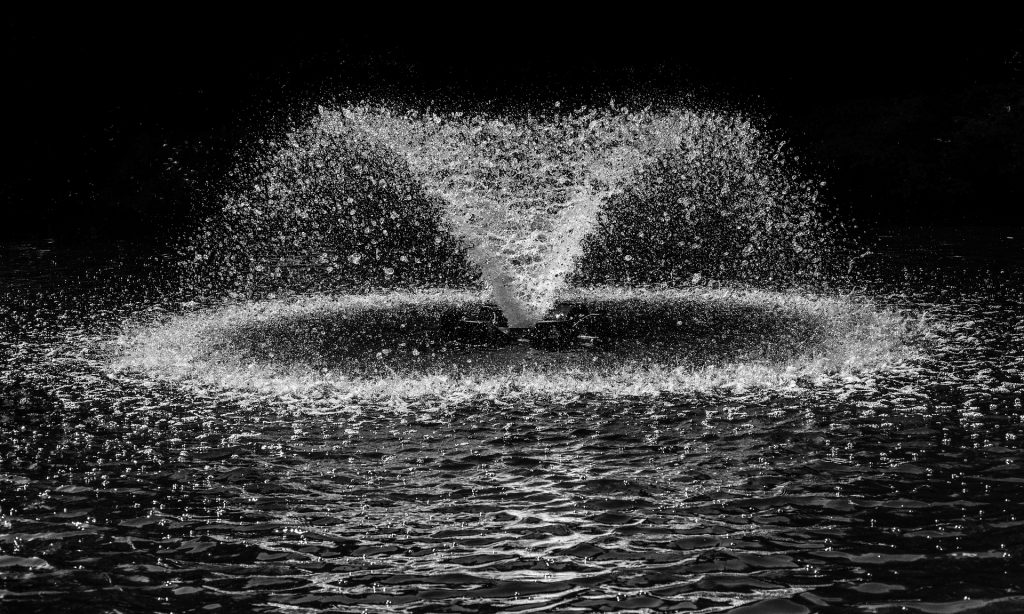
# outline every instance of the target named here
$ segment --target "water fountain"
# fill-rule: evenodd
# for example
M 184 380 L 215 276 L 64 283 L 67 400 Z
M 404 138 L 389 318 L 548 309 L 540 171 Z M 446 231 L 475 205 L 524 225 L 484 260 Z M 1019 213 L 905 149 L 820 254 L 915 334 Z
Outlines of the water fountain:
M 322 130 L 342 133 L 352 125 L 402 155 L 429 191 L 444 199 L 448 224 L 467 245 L 467 254 L 512 328 L 528 328 L 543 319 L 582 252 L 584 238 L 593 230 L 604 202 L 617 193 L 655 156 L 679 147 L 693 118 L 681 113 L 660 115 L 582 111 L 553 118 L 492 119 L 479 116 L 440 117 L 363 107 L 321 116 Z
M 444 115 L 371 106 L 354 106 L 335 111 L 324 109 L 308 124 L 256 156 L 254 167 L 241 170 L 240 190 L 229 198 L 221 220 L 212 220 L 197 242 L 188 245 L 189 264 L 202 263 L 212 276 L 248 293 L 262 286 L 324 287 L 311 279 L 347 277 L 365 285 L 383 277 L 388 285 L 460 285 L 474 279 L 491 292 L 511 326 L 529 326 L 544 316 L 569 278 L 578 283 L 685 282 L 695 275 L 771 286 L 819 276 L 822 261 L 839 238 L 819 221 L 816 186 L 792 168 L 783 148 L 742 118 L 682 109 L 631 111 L 623 107 L 494 117 L 453 112 Z
M 799 170 L 780 143 L 737 116 L 683 109 L 589 109 L 495 116 L 356 106 L 322 110 L 293 131 L 255 143 L 218 212 L 178 249 L 151 268 L 110 270 L 36 247 L 0 262 L 39 261 L 0 295 L 0 608 L 163 611 L 405 610 L 414 611 L 571 610 L 817 611 L 856 603 L 875 611 L 964 611 L 965 605 L 1019 610 L 1021 487 L 1019 473 L 1023 356 L 1019 273 L 993 294 L 990 278 L 952 273 L 956 285 L 895 272 L 864 294 L 829 276 L 838 235 L 819 217 L 818 182 Z M 508 325 L 535 326 L 562 305 L 601 314 L 611 331 L 608 344 L 512 344 L 466 324 L 484 312 Z
M 223 286 L 248 301 L 130 330 L 118 368 L 239 388 L 294 391 L 316 389 L 347 397 L 535 393 L 563 395 L 589 391 L 657 393 L 732 381 L 738 386 L 767 385 L 884 363 L 900 354 L 899 321 L 857 302 L 783 290 L 798 282 L 821 277 L 836 236 L 818 219 L 816 186 L 788 168 L 784 149 L 741 118 L 677 108 L 633 111 L 619 107 L 501 116 L 413 111 L 366 105 L 319 111 L 310 123 L 268 147 L 223 212 L 185 252 L 190 277 Z M 721 320 L 742 343 L 717 342 L 712 353 L 724 362 L 711 368 L 699 358 L 710 342 L 700 334 L 709 320 Z M 700 281 L 704 276 L 734 284 L 714 287 Z M 305 291 L 299 297 L 281 297 L 289 287 Z M 613 339 L 605 352 L 588 351 Z M 757 282 L 763 289 L 744 288 L 743 282 Z

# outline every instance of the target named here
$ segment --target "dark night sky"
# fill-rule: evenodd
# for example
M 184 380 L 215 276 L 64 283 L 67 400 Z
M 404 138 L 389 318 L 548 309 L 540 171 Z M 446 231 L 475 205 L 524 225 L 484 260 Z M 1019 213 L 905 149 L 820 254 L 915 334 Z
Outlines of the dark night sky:
M 539 20 L 481 20 L 480 24 L 439 27 L 411 19 L 400 27 L 312 15 L 275 22 L 201 21 L 192 17 L 125 20 L 67 18 L 63 20 L 8 19 L 3 25 L 2 46 L 6 102 L 0 237 L 154 237 L 194 220 L 212 202 L 242 145 L 300 119 L 320 102 L 367 96 L 427 100 L 446 98 L 497 105 L 561 100 L 602 103 L 612 96 L 625 101 L 638 91 L 669 96 L 690 93 L 706 102 L 752 114 L 787 141 L 813 171 L 830 182 L 828 196 L 837 213 L 867 225 L 1024 223 L 1024 30 L 1006 14 L 981 17 L 879 19 L 872 15 L 824 17 L 817 24 L 683 20 L 679 18 L 623 21 L 616 14 L 588 22 L 559 19 L 556 25 L 538 26 Z

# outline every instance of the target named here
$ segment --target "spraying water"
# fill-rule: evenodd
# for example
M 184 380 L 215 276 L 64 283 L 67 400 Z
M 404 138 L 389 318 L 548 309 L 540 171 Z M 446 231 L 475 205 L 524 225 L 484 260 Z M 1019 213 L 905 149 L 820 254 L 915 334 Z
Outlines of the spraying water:
M 18 283 L 0 284 L 0 597 L 14 609 L 254 610 L 381 609 L 407 611 L 578 610 L 812 611 L 848 603 L 875 610 L 962 611 L 962 604 L 1014 609 L 1020 587 L 1021 450 L 1024 329 L 1020 274 L 988 276 L 952 269 L 936 278 L 878 280 L 877 300 L 778 287 L 825 273 L 831 238 L 816 213 L 816 185 L 792 168 L 780 146 L 737 117 L 681 110 L 632 114 L 620 109 L 529 118 L 412 114 L 362 107 L 327 112 L 277 141 L 261 143 L 216 217 L 187 239 L 185 277 L 167 279 L 168 293 L 132 269 L 104 272 L 78 253 L 0 252 L 0 272 Z M 557 349 L 521 344 L 472 344 L 459 326 L 487 300 L 499 300 L 511 320 L 529 324 L 554 300 L 588 304 L 614 324 L 610 347 Z M 71 266 L 96 273 L 75 285 Z
M 527 117 L 517 120 L 458 115 L 444 117 L 417 113 L 396 114 L 384 109 L 361 107 L 323 115 L 320 121 L 337 131 L 344 118 L 404 156 L 429 190 L 443 197 L 450 224 L 468 246 L 468 254 L 513 328 L 531 326 L 544 317 L 582 252 L 582 240 L 594 229 L 600 208 L 658 154 L 679 146 L 690 119 L 684 114 L 632 114 L 590 110 L 549 118 Z
M 742 118 L 688 109 L 630 111 L 620 107 L 531 115 L 438 114 L 367 105 L 320 111 L 308 124 L 265 146 L 216 221 L 212 219 L 188 253 L 191 269 L 226 285 L 235 301 L 129 329 L 117 368 L 220 388 L 322 398 L 331 403 L 391 396 L 406 398 L 540 395 L 557 397 L 591 391 L 613 396 L 733 386 L 741 388 L 787 386 L 787 382 L 873 368 L 904 356 L 902 319 L 851 301 L 797 293 L 708 288 L 701 279 L 783 286 L 819 276 L 835 239 L 819 218 L 816 185 L 788 166 L 786 150 Z M 492 344 L 464 327 L 483 302 L 497 302 L 510 328 L 533 327 L 560 300 L 583 304 L 609 320 L 615 347 L 606 352 L 533 350 Z
M 190 254 L 188 261 L 207 265 L 213 276 L 242 292 L 283 287 L 324 290 L 348 280 L 366 285 L 476 285 L 487 289 L 512 327 L 529 327 L 546 315 L 567 283 L 677 281 L 703 277 L 762 282 L 786 281 L 816 275 L 833 237 L 817 217 L 817 191 L 787 168 L 784 149 L 741 118 L 684 109 L 630 111 L 624 108 L 587 109 L 541 115 L 487 116 L 477 114 L 400 111 L 378 106 L 356 106 L 335 110 L 321 109 L 313 121 L 270 149 L 251 174 L 251 183 L 230 198 L 219 223 L 212 223 Z

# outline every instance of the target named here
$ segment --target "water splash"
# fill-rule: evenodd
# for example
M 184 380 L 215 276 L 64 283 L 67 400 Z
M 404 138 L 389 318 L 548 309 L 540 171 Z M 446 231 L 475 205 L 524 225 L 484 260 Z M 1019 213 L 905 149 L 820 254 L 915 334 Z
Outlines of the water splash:
M 468 254 L 513 327 L 529 327 L 544 317 L 583 251 L 582 239 L 593 230 L 603 203 L 622 189 L 644 165 L 663 152 L 678 147 L 691 119 L 684 113 L 659 114 L 594 109 L 547 117 L 498 118 L 459 114 L 439 115 L 414 112 L 398 113 L 380 107 L 355 107 L 339 112 L 323 112 L 319 120 L 331 130 L 341 130 L 348 121 L 404 156 L 429 190 L 443 197 L 451 225 L 468 246 Z
M 241 177 L 219 221 L 203 228 L 185 267 L 207 283 L 186 290 L 224 289 L 235 296 L 174 300 L 128 270 L 96 276 L 84 289 L 68 271 L 89 266 L 76 254 L 63 271 L 45 248 L 28 276 L 8 273 L 14 260 L 1 256 L 0 335 L 0 557 L 4 605 L 29 610 L 362 609 L 445 611 L 491 609 L 811 611 L 822 607 L 962 611 L 966 594 L 978 608 L 1009 608 L 1020 601 L 1020 527 L 1024 312 L 1020 274 L 955 267 L 926 282 L 910 273 L 882 282 L 882 308 L 854 297 L 702 287 L 640 287 L 637 281 L 688 281 L 694 273 L 775 284 L 820 273 L 823 251 L 813 186 L 789 170 L 777 148 L 738 118 L 696 114 L 679 141 L 641 164 L 610 165 L 630 172 L 584 193 L 516 207 L 499 198 L 474 206 L 476 195 L 501 183 L 467 184 L 463 209 L 489 222 L 454 231 L 449 201 L 402 151 L 329 113 L 267 149 Z M 470 282 L 488 279 L 464 241 L 488 227 L 500 230 L 479 249 L 504 249 L 502 224 L 515 235 L 527 219 L 559 229 L 575 205 L 583 210 L 576 255 L 553 255 L 554 241 L 509 240 L 508 261 L 533 249 L 552 262 L 577 263 L 571 282 L 607 279 L 619 287 L 561 289 L 553 297 L 593 304 L 615 324 L 615 346 L 604 350 L 543 351 L 527 346 L 472 347 L 452 325 L 487 296 Z M 919 328 L 893 310 L 905 309 L 938 319 Z M 250 300 L 251 294 L 306 291 L 311 295 Z M 564 281 L 540 268 L 533 272 L 551 289 Z M 434 284 L 442 289 L 400 293 L 397 286 Z M 513 301 L 534 300 L 510 282 Z
M 524 346 L 477 346 L 459 328 L 460 318 L 480 306 L 484 293 L 439 290 L 398 293 L 299 297 L 223 305 L 193 311 L 130 327 L 117 343 L 124 349 L 113 370 L 134 377 L 220 391 L 256 392 L 273 398 L 292 397 L 336 407 L 363 400 L 445 399 L 541 397 L 557 399 L 587 393 L 615 397 L 766 388 L 781 389 L 803 381 L 816 382 L 904 362 L 915 353 L 908 343 L 916 329 L 904 317 L 874 308 L 869 302 L 749 290 L 694 288 L 689 289 L 597 288 L 562 293 L 558 298 L 587 303 L 609 316 L 618 337 L 609 351 L 540 351 Z
M 240 294 L 441 286 L 487 288 L 513 326 L 528 326 L 544 316 L 565 284 L 631 283 L 635 281 L 689 281 L 695 276 L 781 285 L 818 276 L 833 239 L 818 217 L 816 184 L 788 167 L 784 149 L 742 118 L 687 109 L 629 111 L 624 108 L 589 109 L 534 115 L 439 114 L 366 105 L 320 111 L 311 122 L 257 156 L 217 220 L 212 220 L 187 252 L 191 269 L 205 269 L 218 285 Z

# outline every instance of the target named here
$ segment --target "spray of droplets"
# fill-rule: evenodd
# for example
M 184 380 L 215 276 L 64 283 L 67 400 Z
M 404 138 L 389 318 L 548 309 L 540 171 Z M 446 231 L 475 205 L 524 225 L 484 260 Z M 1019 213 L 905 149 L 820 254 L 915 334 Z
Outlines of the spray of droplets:
M 452 402 L 481 396 L 511 398 L 527 396 L 565 398 L 589 392 L 614 397 L 731 389 L 782 388 L 885 367 L 912 355 L 905 342 L 915 323 L 897 315 L 875 309 L 869 302 L 792 293 L 692 288 L 671 290 L 596 288 L 569 292 L 565 298 L 593 305 L 616 323 L 619 335 L 607 351 L 539 351 L 518 345 L 474 346 L 459 330 L 459 320 L 480 305 L 480 292 L 437 290 L 337 296 L 309 296 L 221 305 L 141 322 L 117 341 L 124 350 L 113 370 L 140 374 L 148 380 L 170 381 L 200 389 L 257 393 L 274 398 L 290 397 L 336 405 L 368 400 L 435 398 Z
M 468 256 L 513 326 L 530 326 L 544 316 L 582 253 L 584 239 L 593 229 L 602 205 L 636 176 L 636 172 L 656 156 L 679 146 L 684 126 L 681 115 L 631 114 L 592 110 L 546 118 L 495 119 L 476 115 L 427 115 L 420 113 L 393 113 L 385 109 L 360 107 L 324 117 L 333 125 L 343 125 L 347 120 L 403 156 L 429 191 L 442 197 L 451 226 L 468 248 Z
M 244 174 L 246 180 L 188 250 L 186 262 L 195 279 L 244 295 L 272 292 L 475 284 L 488 290 L 513 326 L 529 326 L 545 316 L 566 283 L 610 283 L 690 280 L 696 277 L 782 284 L 819 275 L 831 241 L 819 218 L 815 185 L 788 167 L 784 149 L 742 118 L 685 109 L 631 111 L 613 107 L 534 115 L 489 116 L 456 112 L 441 114 L 363 105 L 333 110 L 321 109 L 309 124 L 266 146 Z

